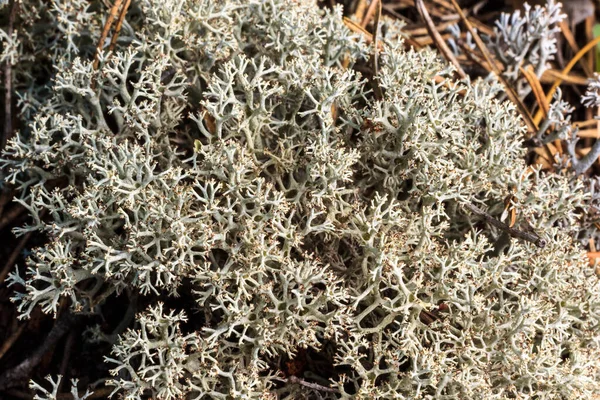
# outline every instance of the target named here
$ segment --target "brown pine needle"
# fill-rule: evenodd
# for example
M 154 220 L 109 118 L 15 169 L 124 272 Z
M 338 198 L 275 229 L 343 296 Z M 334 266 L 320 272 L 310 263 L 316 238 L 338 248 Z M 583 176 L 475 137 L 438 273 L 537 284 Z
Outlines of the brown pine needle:
M 598 120 L 594 119 L 587 119 L 589 120 L 573 122 L 573 127 L 582 129 L 584 128 L 588 128 L 592 126 L 596 126 L 598 122 Z
M 126 0 L 126 2 L 122 8 L 120 13 L 118 19 L 112 39 L 109 48 L 109 53 L 113 52 L 116 45 L 117 40 L 122 27 L 123 22 L 128 9 L 131 3 L 131 0 Z
M 103 47 L 105 41 L 107 37 L 114 20 L 117 16 L 121 5 L 123 0 L 115 0 L 115 2 L 111 9 L 111 10 L 104 25 L 102 33 L 96 49 L 95 57 L 94 58 L 93 69 L 97 70 L 99 63 L 99 57 Z
M 565 20 L 561 20 L 560 24 L 560 28 L 568 44 L 571 49 L 575 54 L 581 50 L 577 44 L 569 25 Z M 593 77 L 593 70 L 589 66 L 587 62 L 580 60 L 579 64 L 583 69 L 587 77 Z
M 357 21 L 358 20 L 363 20 L 367 7 L 367 0 L 358 0 L 358 3 L 355 10 L 354 15 Z
M 376 14 L 377 10 L 379 7 L 378 5 L 379 1 L 377 0 L 372 0 L 360 24 L 363 28 L 366 28 L 370 21 L 374 16 Z
M 343 21 L 347 28 L 354 32 L 362 35 L 367 43 L 368 44 L 372 43 L 373 39 L 373 35 L 364 28 L 355 22 L 348 18 L 344 16 Z M 378 42 L 377 46 L 380 51 L 383 50 L 383 42 Z
M 529 84 L 532 90 L 538 105 L 543 112 L 546 119 L 549 111 L 549 104 L 546 98 L 542 87 L 540 81 L 534 71 L 532 66 L 528 65 L 526 68 L 520 67 L 521 72 Z
M 563 75 L 567 75 L 575 65 L 585 54 L 596 46 L 600 41 L 600 35 L 591 41 L 587 44 L 576 54 L 574 56 L 561 72 Z M 550 102 L 557 89 L 563 81 L 562 79 L 558 78 L 554 83 L 546 95 L 546 99 Z M 541 110 L 538 110 L 533 120 L 537 124 L 541 121 L 543 114 Z
M 520 68 L 521 72 L 527 81 L 540 108 L 544 113 L 544 115 L 547 119 L 548 115 L 548 111 L 550 111 L 550 104 L 546 98 L 545 94 L 539 79 L 535 73 L 533 66 L 529 65 L 525 68 Z M 558 153 L 561 154 L 563 153 L 563 149 L 560 140 L 554 140 L 554 146 L 548 142 L 545 147 L 549 150 L 553 157 Z
M 595 15 L 589 15 L 585 20 L 585 32 L 586 42 L 591 40 L 594 38 L 593 29 L 596 23 L 596 19 Z M 594 71 L 594 66 L 595 56 L 594 52 L 588 52 L 587 55 L 587 60 L 583 63 L 587 65 L 587 67 L 584 71 Z M 593 72 L 591 75 L 587 75 L 591 78 L 593 77 Z
M 534 165 L 540 168 L 541 170 L 548 171 L 553 169 L 552 163 L 551 163 L 544 157 L 538 156 L 533 164 Z
M 538 128 L 537 123 L 535 123 L 531 115 L 514 90 L 502 75 L 500 71 L 493 61 L 491 56 L 487 48 L 479 36 L 475 31 L 459 5 L 457 4 L 456 0 L 451 0 L 452 3 L 456 11 L 457 11 L 466 27 L 472 36 L 477 46 L 494 73 L 503 85 L 508 96 L 512 102 L 516 105 L 530 132 L 537 132 Z
M 562 79 L 566 83 L 572 85 L 586 86 L 590 83 L 587 77 L 581 75 L 571 74 L 561 74 L 563 73 L 554 69 L 550 69 L 545 71 L 540 79 L 541 83 L 548 84 L 553 82 L 558 79 Z
M 423 0 L 415 0 L 415 5 L 419 13 L 425 22 L 428 31 L 435 43 L 437 47 L 448 62 L 455 66 L 457 73 L 461 79 L 468 79 L 460 64 L 439 33 L 436 28 L 424 4 Z
M 577 136 L 581 138 L 592 138 L 599 139 L 600 137 L 600 133 L 597 128 L 593 128 L 595 129 L 588 129 L 582 130 L 577 132 Z

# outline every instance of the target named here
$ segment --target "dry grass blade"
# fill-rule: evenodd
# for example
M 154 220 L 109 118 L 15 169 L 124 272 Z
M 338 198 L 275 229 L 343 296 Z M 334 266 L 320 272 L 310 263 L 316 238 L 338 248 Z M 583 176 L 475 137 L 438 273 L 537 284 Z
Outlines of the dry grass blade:
M 461 19 L 472 36 L 476 44 L 479 49 L 494 73 L 504 86 L 507 94 L 511 101 L 516 105 L 530 132 L 537 132 L 538 128 L 531 115 L 528 110 L 518 97 L 516 93 L 503 76 L 493 61 L 491 56 L 487 48 L 479 36 L 475 31 L 459 5 L 456 2 L 456 0 L 451 0 L 454 7 L 460 16 Z
M 600 35 L 593 40 L 588 43 L 577 53 L 565 67 L 560 74 L 566 75 L 570 72 L 575 65 L 585 54 L 596 46 L 600 41 Z M 557 89 L 563 81 L 562 79 L 558 78 L 554 83 L 546 95 L 546 99 L 550 102 Z M 540 109 L 536 114 L 533 121 L 537 124 L 541 121 L 543 115 Z
M 461 79 L 466 79 L 467 77 L 460 64 L 449 48 L 440 34 L 437 30 L 424 4 L 423 0 L 415 0 L 415 5 L 419 13 L 425 22 L 428 31 L 432 38 L 433 38 L 437 48 L 438 48 L 446 60 L 455 66 L 457 72 Z
M 549 104 L 546 98 L 542 87 L 540 81 L 534 71 L 532 66 L 529 65 L 525 68 L 520 68 L 521 72 L 529 84 L 533 92 L 535 98 L 540 108 L 543 112 L 545 117 L 547 118 L 549 109 Z

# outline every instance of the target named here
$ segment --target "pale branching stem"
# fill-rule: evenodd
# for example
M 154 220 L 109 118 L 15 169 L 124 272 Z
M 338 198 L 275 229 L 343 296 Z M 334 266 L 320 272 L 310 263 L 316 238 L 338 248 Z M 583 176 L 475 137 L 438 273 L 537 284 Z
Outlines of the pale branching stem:
M 285 382 L 296 384 L 315 390 L 323 392 L 334 393 L 339 393 L 338 389 L 328 387 L 314 383 L 309 382 L 303 379 L 293 375 L 285 379 L 277 378 Z

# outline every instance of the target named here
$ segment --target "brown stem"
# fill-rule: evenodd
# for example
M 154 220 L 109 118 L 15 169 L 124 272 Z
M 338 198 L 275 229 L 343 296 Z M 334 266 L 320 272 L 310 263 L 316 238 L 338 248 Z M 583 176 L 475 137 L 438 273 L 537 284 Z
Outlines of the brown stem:
M 54 325 L 46 337 L 43 343 L 28 357 L 15 367 L 4 372 L 0 377 L 0 390 L 5 390 L 17 386 L 24 380 L 31 376 L 31 372 L 40 362 L 45 354 L 52 349 L 63 336 L 69 331 L 76 321 L 76 317 L 66 310 L 56 321 Z
M 19 255 L 32 235 L 34 231 L 31 231 L 25 234 L 11 253 L 4 267 L 0 272 L 0 284 L 2 284 L 13 267 Z
M 23 333 L 24 329 L 27 325 L 26 323 L 21 323 L 21 324 L 11 335 L 11 336 L 2 343 L 2 347 L 0 349 L 0 359 L 9 351 L 12 346 L 18 339 L 21 335 Z
M 131 0 L 124 0 L 126 1 L 120 12 L 115 29 L 109 48 L 109 52 L 113 52 L 116 45 L 117 40 L 122 27 L 123 22 L 128 9 L 131 3 Z
M 383 94 L 380 86 L 378 80 L 378 44 L 380 19 L 381 15 L 382 7 L 382 0 L 372 0 L 377 3 L 377 6 L 375 14 L 373 40 L 374 49 L 373 52 L 373 78 L 374 90 L 375 96 L 377 100 L 382 100 Z
M 120 7 L 123 0 L 115 0 L 115 2 L 111 9 L 111 10 L 104 25 L 102 33 L 99 41 L 97 47 L 94 59 L 93 68 L 95 70 L 97 70 L 99 63 L 99 58 L 102 48 L 107 37 L 114 20 L 117 16 Z
M 13 222 L 14 220 L 20 216 L 26 211 L 25 207 L 22 206 L 18 204 L 16 205 L 15 205 L 9 210 L 0 217 L 0 231 Z
M 498 220 L 479 208 L 471 204 L 465 203 L 464 207 L 468 209 L 475 214 L 480 216 L 487 222 L 496 227 L 504 231 L 513 237 L 528 241 L 533 243 L 540 248 L 545 247 L 546 241 L 534 233 L 527 232 L 512 228 L 508 225 Z
M 4 149 L 7 142 L 13 135 L 12 116 L 12 65 L 10 59 L 6 61 L 4 68 L 4 86 L 5 90 L 4 97 L 4 127 L 2 136 L 0 142 L 0 150 Z M 10 7 L 10 11 L 7 30 L 7 34 L 10 40 L 12 38 L 14 30 L 14 24 L 18 8 L 18 0 L 10 0 L 9 7 Z

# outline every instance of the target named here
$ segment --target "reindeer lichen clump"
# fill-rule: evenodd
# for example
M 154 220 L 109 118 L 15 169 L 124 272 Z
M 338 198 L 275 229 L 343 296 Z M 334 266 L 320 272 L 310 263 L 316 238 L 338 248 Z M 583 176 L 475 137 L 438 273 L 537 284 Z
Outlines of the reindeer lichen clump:
M 277 0 L 140 0 L 132 3 L 114 52 L 101 54 L 97 70 L 92 63 L 104 12 L 102 1 L 24 1 L 16 36 L 4 39 L 3 60 L 14 62 L 22 128 L 3 153 L 4 182 L 14 188 L 33 221 L 15 232 L 43 232 L 49 240 L 29 256 L 26 268 L 9 276 L 22 318 L 28 318 L 34 306 L 54 314 L 65 297 L 73 313 L 101 314 L 107 297 L 126 294 L 134 306 L 137 294 L 153 301 L 118 338 L 106 360 L 114 376 L 108 381 L 123 398 L 192 399 L 409 399 L 589 398 L 600 391 L 598 374 L 600 297 L 599 283 L 576 241 L 579 221 L 576 211 L 589 199 L 581 182 L 567 174 L 545 174 L 524 164 L 524 127 L 511 104 L 495 100 L 500 87 L 481 82 L 457 82 L 435 52 L 407 50 L 391 32 L 382 39 L 377 81 L 383 96 L 375 100 L 371 81 L 356 71 L 374 54 L 371 47 L 344 26 L 339 8 L 323 12 L 311 1 Z M 517 213 L 515 229 L 534 232 L 546 246 L 515 237 L 473 212 L 474 207 L 499 220 L 508 194 Z M 44 399 L 53 394 L 34 383 Z M 94 338 L 110 336 L 96 327 Z M 32 35 L 43 24 L 45 35 Z

